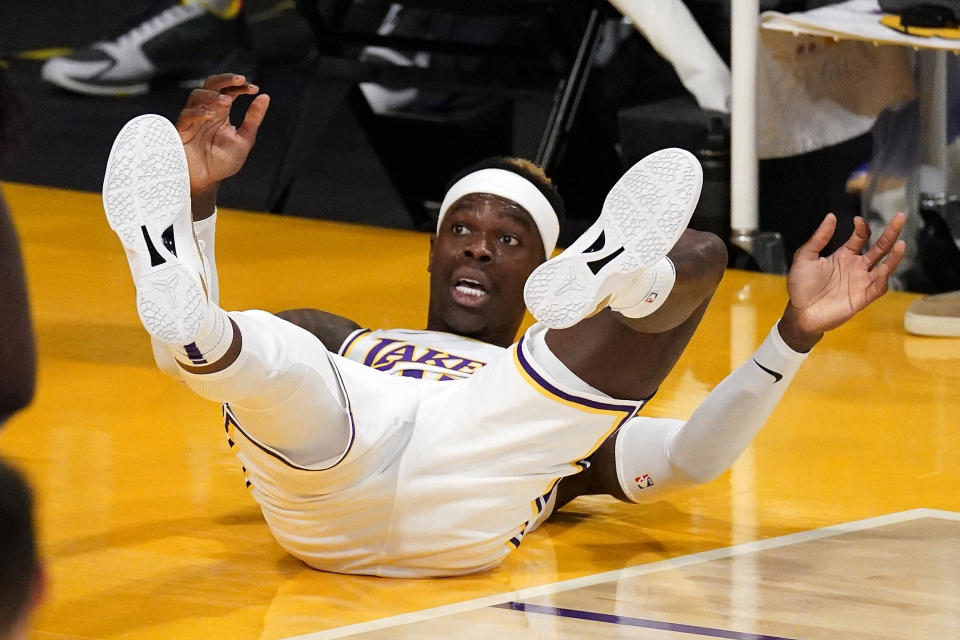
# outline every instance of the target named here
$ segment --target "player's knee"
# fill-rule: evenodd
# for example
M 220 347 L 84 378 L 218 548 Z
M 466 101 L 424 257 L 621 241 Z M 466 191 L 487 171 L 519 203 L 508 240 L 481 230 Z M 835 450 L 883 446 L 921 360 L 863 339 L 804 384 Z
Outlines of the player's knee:
M 722 278 L 728 262 L 728 258 L 726 246 L 722 239 L 713 233 L 687 229 L 675 246 L 670 255 L 682 256 L 686 258 L 673 260 L 678 270 L 678 279 L 696 279 L 716 287 Z M 684 273 L 685 268 L 690 273 Z
M 728 258 L 726 246 L 722 239 L 718 236 L 709 232 L 693 231 L 697 235 L 698 249 L 703 257 L 706 272 L 714 276 L 716 283 L 719 284 L 728 263 Z

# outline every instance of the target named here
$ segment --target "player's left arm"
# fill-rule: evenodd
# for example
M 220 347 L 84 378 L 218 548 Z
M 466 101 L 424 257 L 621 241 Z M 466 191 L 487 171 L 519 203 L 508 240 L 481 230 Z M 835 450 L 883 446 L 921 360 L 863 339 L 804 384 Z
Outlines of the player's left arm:
M 617 434 L 612 434 L 590 458 L 590 466 L 575 475 L 566 477 L 559 481 L 557 488 L 557 497 L 554 509 L 558 509 L 577 497 L 584 495 L 594 495 L 603 494 L 610 495 L 620 500 L 630 501 L 621 487 L 618 479 L 615 453 Z
M 664 491 L 709 481 L 731 466 L 756 435 L 778 403 L 806 355 L 828 330 L 839 327 L 887 291 L 889 279 L 904 255 L 904 243 L 898 239 L 906 218 L 897 213 L 873 246 L 865 251 L 871 232 L 863 219 L 857 217 L 853 234 L 843 246 L 826 258 L 819 255 L 834 233 L 837 219 L 830 213 L 806 243 L 797 252 L 787 280 L 789 299 L 782 318 L 750 360 L 729 375 L 706 397 L 687 421 L 659 418 L 634 418 L 607 439 L 592 457 L 590 466 L 579 474 L 564 479 L 558 484 L 557 509 L 579 495 L 605 494 L 636 503 L 660 498 Z
M 561 481 L 558 491 L 558 504 L 584 494 L 608 494 L 622 500 L 640 503 L 662 499 L 664 494 L 680 488 L 707 482 L 729 468 L 749 445 L 776 407 L 807 355 L 790 349 L 775 327 L 751 357 L 723 380 L 704 399 L 686 421 L 670 418 L 635 417 L 626 422 L 617 432 L 606 440 L 591 460 L 591 465 L 577 476 Z
M 781 337 L 794 351 L 807 352 L 820 340 L 825 332 L 840 326 L 881 296 L 887 291 L 890 277 L 904 256 L 905 243 L 898 239 L 905 222 L 904 213 L 897 213 L 874 244 L 864 252 L 871 235 L 868 224 L 860 216 L 854 219 L 854 230 L 847 242 L 829 256 L 821 257 L 819 252 L 827 245 L 835 231 L 837 222 L 834 214 L 828 214 L 808 241 L 796 251 L 787 280 L 789 300 L 778 326 Z
M 359 324 L 345 317 L 316 309 L 305 308 L 281 311 L 275 315 L 308 331 L 318 338 L 330 352 L 337 353 L 349 335 L 356 330 L 362 328 Z

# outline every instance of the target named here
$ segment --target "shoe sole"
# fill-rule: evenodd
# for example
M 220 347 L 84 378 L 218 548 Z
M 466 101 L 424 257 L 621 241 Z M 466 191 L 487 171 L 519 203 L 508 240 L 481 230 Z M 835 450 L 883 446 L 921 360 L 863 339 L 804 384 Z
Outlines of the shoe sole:
M 563 253 L 538 267 L 527 280 L 523 291 L 527 307 L 536 319 L 552 328 L 567 328 L 601 309 L 612 294 L 640 271 L 653 265 L 666 255 L 685 229 L 698 201 L 702 184 L 702 169 L 694 156 L 685 150 L 673 148 L 656 152 L 644 158 L 628 170 L 609 192 L 597 221 Z
M 142 323 L 150 334 L 165 342 L 184 345 L 193 341 L 200 329 L 207 303 L 201 277 L 177 255 L 177 250 L 199 252 L 193 235 L 188 166 L 179 133 L 169 121 L 157 115 L 145 115 L 132 119 L 118 133 L 109 156 L 103 184 L 103 205 L 109 225 L 117 234 L 124 248 L 136 254 L 139 273 L 133 274 L 137 292 L 137 309 Z
M 915 313 L 908 310 L 905 314 L 904 321 L 905 330 L 910 334 L 934 337 L 960 337 L 960 317 L 940 316 L 934 316 Z

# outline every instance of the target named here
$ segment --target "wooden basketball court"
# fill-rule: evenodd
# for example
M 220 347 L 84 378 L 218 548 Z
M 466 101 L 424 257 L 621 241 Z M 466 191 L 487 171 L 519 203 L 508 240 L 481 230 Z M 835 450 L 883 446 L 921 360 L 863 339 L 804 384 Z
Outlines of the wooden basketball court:
M 50 596 L 34 621 L 34 639 L 143 639 L 426 638 L 949 638 L 960 631 L 960 340 L 910 337 L 902 329 L 903 312 L 916 295 L 892 293 L 818 345 L 767 426 L 733 469 L 707 485 L 680 492 L 650 506 L 630 505 L 602 497 L 581 498 L 560 512 L 495 571 L 457 579 L 397 580 L 328 574 L 309 569 L 276 546 L 245 487 L 239 463 L 228 450 L 218 407 L 194 396 L 184 386 L 154 370 L 148 339 L 135 314 L 134 291 L 119 242 L 106 225 L 98 195 L 7 183 L 4 192 L 19 231 L 26 263 L 39 355 L 38 397 L 0 432 L 0 452 L 26 472 L 37 493 L 40 540 L 50 579 Z M 427 315 L 427 235 L 226 210 L 221 213 L 217 244 L 223 306 L 228 309 L 319 306 L 372 327 L 423 327 Z M 726 275 L 700 330 L 672 376 L 645 410 L 646 415 L 686 417 L 714 384 L 753 353 L 786 302 L 782 277 L 733 271 Z

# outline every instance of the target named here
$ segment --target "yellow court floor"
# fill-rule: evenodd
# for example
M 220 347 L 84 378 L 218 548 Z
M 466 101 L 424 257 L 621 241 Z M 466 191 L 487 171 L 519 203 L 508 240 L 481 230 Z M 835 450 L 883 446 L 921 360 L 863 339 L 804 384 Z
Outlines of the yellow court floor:
M 32 406 L 11 420 L 0 434 L 0 452 L 25 471 L 37 492 L 39 539 L 50 577 L 50 595 L 35 620 L 34 639 L 267 639 L 360 636 L 383 638 L 569 638 L 585 636 L 636 638 L 960 638 L 960 340 L 910 337 L 902 331 L 903 312 L 916 295 L 893 292 L 817 346 L 767 426 L 733 469 L 714 481 L 642 507 L 599 497 L 577 499 L 524 542 L 500 568 L 480 575 L 436 580 L 395 580 L 320 573 L 285 554 L 271 538 L 225 440 L 218 408 L 156 371 L 134 307 L 134 291 L 119 242 L 105 223 L 98 195 L 7 183 L 4 189 L 24 250 L 39 356 L 38 394 Z M 230 309 L 318 306 L 372 327 L 422 327 L 426 319 L 428 238 L 425 234 L 222 210 L 217 245 L 223 307 Z M 645 414 L 686 417 L 707 392 L 758 345 L 785 305 L 784 279 L 777 276 L 729 271 L 690 347 Z

